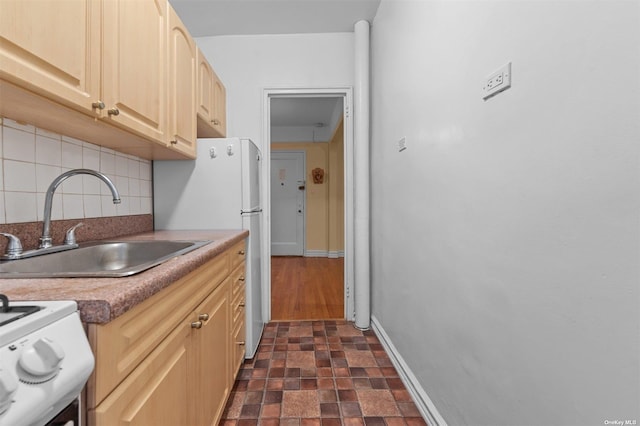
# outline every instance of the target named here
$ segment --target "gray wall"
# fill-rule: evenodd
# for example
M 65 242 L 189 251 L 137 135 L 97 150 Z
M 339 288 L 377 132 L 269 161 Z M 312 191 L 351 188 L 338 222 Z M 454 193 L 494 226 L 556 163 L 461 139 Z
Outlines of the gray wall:
M 640 118 L 640 3 L 636 1 L 383 1 L 372 25 L 372 311 L 449 425 L 602 425 L 614 420 L 640 420 L 639 364 Z M 486 102 L 482 100 L 483 79 L 509 60 L 513 62 L 513 87 Z M 408 150 L 398 153 L 397 140 L 406 135 Z

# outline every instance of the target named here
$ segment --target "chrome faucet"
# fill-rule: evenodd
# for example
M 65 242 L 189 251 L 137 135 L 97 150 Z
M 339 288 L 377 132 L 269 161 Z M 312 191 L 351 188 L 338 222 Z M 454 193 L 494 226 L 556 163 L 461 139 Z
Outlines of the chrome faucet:
M 113 203 L 118 205 L 121 201 L 120 196 L 117 189 L 111 180 L 105 175 L 92 169 L 72 169 L 60 175 L 52 182 L 47 190 L 45 200 L 43 222 L 43 233 L 39 240 L 40 242 L 39 249 L 45 249 L 52 246 L 52 239 L 50 233 L 50 228 L 52 204 L 53 195 L 58 186 L 65 180 L 70 177 L 80 174 L 85 174 L 92 175 L 102 180 L 109 188 L 113 196 Z

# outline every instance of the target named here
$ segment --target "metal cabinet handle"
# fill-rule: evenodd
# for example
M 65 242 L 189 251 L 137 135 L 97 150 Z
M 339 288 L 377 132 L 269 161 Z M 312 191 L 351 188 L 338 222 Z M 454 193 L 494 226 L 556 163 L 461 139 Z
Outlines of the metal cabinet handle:
M 213 119 L 212 122 L 215 125 L 220 125 L 220 121 L 217 119 Z
M 245 303 L 244 302 L 240 302 L 242 303 L 239 303 L 238 307 L 245 307 Z
M 245 251 L 243 250 L 241 250 L 237 253 L 240 255 L 245 255 Z
M 238 345 L 243 346 L 245 345 L 245 342 L 244 341 L 240 341 L 235 343 Z
M 199 314 L 198 319 L 202 321 L 208 321 L 210 317 L 209 318 L 209 314 L 205 314 L 207 313 L 203 314 Z
M 115 108 L 111 108 L 107 111 L 109 116 L 116 116 L 120 114 L 120 113 L 119 109 L 114 107 Z
M 100 100 L 92 103 L 92 108 L 101 110 L 105 108 L 105 104 L 101 101 Z
M 245 281 L 245 277 L 243 276 L 241 276 L 237 279 L 240 281 Z
M 200 329 L 202 327 L 203 323 L 201 321 L 191 322 L 191 328 L 198 329 Z
M 171 139 L 170 144 L 175 145 L 179 142 L 176 140 L 172 140 Z

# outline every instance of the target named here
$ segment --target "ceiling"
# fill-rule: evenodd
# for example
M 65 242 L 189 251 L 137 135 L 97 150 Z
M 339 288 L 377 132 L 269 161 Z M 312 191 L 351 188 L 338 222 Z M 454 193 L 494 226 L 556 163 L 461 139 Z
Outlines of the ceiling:
M 360 20 L 372 22 L 381 0 L 169 0 L 193 37 L 230 35 L 315 33 L 342 32 L 352 32 L 356 22 Z
M 381 0 L 169 0 L 171 4 L 193 37 L 236 35 L 287 34 L 314 33 L 353 32 L 355 23 L 361 20 L 373 21 Z M 342 115 L 342 98 L 319 98 L 281 98 L 273 100 L 271 108 L 272 140 L 284 142 L 326 141 L 332 134 Z
M 277 97 L 271 99 L 270 109 L 271 117 L 271 142 L 329 142 L 343 115 L 343 101 L 341 97 Z
M 291 126 L 298 125 L 324 127 L 330 125 L 334 120 L 333 116 L 337 108 L 342 109 L 342 105 L 341 98 L 331 97 L 318 97 L 314 98 L 306 97 L 293 97 L 291 98 L 275 98 L 271 100 L 271 112 L 272 116 L 271 123 L 272 126 Z

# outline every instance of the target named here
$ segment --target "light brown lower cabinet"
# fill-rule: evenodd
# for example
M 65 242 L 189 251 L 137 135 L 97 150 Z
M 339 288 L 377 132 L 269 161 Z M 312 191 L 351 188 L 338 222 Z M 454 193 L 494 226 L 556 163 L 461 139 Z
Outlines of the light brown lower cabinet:
M 174 330 L 162 343 L 158 348 L 154 351 L 95 409 L 90 411 L 89 424 L 100 425 L 188 425 L 189 379 L 190 328 L 185 323 Z
M 190 425 L 214 425 L 221 416 L 232 385 L 227 375 L 230 368 L 230 346 L 222 350 L 219 342 L 230 342 L 230 305 L 229 301 L 230 279 L 226 279 L 196 310 L 197 320 L 191 324 L 202 324 L 200 329 L 193 333 L 190 368 L 190 376 L 194 393 L 193 397 L 190 402 L 192 407 L 190 411 Z
M 244 334 L 244 315 L 238 315 L 238 308 L 244 295 L 244 260 L 239 261 L 238 254 L 244 255 L 244 242 L 241 242 L 108 324 L 88 324 L 87 330 L 96 359 L 96 367 L 87 387 L 87 421 L 90 426 L 135 425 L 143 426 L 152 425 L 216 425 L 220 418 L 244 355 L 244 346 L 237 343 Z

